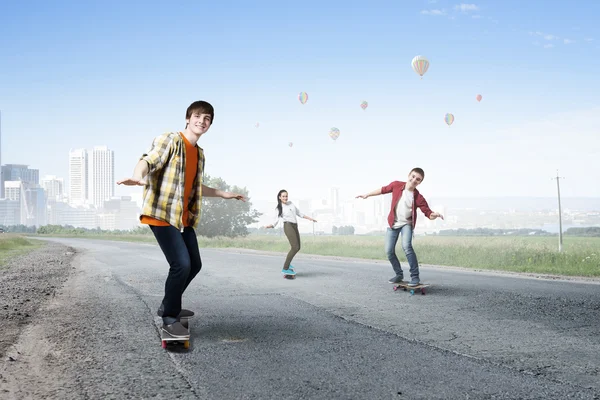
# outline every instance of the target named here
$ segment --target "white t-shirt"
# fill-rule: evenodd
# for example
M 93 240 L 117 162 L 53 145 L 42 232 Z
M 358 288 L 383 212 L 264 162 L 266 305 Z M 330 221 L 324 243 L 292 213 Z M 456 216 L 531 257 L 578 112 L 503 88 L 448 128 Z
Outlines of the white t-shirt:
M 401 197 L 396 206 L 395 211 L 395 218 L 393 228 L 399 228 L 404 225 L 412 222 L 412 212 L 414 200 L 414 191 L 409 191 L 408 189 L 404 189 Z
M 280 219 L 281 219 L 285 222 L 297 223 L 296 215 L 302 218 L 305 217 L 305 214 L 301 213 L 297 207 L 290 201 L 286 203 L 282 203 L 282 214 L 281 218 L 278 216 L 278 211 L 276 208 L 276 221 L 272 224 L 274 228 L 276 227 Z

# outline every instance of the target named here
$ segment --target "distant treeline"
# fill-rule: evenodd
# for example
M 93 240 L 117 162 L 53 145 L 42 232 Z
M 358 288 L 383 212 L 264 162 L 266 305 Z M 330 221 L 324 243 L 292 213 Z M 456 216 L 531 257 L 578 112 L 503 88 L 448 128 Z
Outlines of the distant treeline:
M 564 233 L 564 235 L 575 236 L 596 237 L 600 237 L 600 227 L 584 227 L 582 228 L 571 228 L 567 229 Z
M 539 229 L 529 229 L 525 228 L 519 229 L 502 229 L 480 228 L 476 228 L 472 229 L 463 229 L 441 230 L 436 234 L 440 236 L 557 236 L 559 233 L 552 233 Z M 587 227 L 583 228 L 570 228 L 562 233 L 566 236 L 600 237 L 600 227 Z
M 141 227 L 131 230 L 110 230 L 78 228 L 71 226 L 48 225 L 37 228 L 33 226 L 18 225 L 14 226 L 6 226 L 0 225 L 0 231 L 17 233 L 44 234 L 87 235 L 152 235 L 151 230 L 146 227 Z M 447 236 L 557 236 L 557 233 L 552 233 L 538 229 L 500 229 L 477 228 L 473 229 L 459 229 L 443 230 L 430 235 Z M 582 227 L 580 228 L 569 228 L 564 233 L 565 236 L 587 237 L 600 237 L 600 227 Z M 354 235 L 354 227 L 350 226 L 344 226 L 333 229 L 332 235 Z M 249 233 L 269 233 L 264 229 L 248 228 Z M 367 234 L 369 236 L 373 235 L 375 236 L 384 235 L 386 231 L 374 231 Z
M 536 229 L 496 229 L 486 228 L 462 229 L 458 229 L 440 230 L 436 235 L 443 236 L 551 236 L 554 235 L 544 230 Z

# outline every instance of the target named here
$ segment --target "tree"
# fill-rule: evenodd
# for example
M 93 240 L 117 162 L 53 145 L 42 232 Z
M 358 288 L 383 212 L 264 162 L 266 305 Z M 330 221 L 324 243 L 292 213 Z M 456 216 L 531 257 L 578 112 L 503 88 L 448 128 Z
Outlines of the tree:
M 203 201 L 199 226 L 197 232 L 198 235 L 209 237 L 222 236 L 233 237 L 249 235 L 247 225 L 257 222 L 262 213 L 252 208 L 252 204 L 249 200 L 245 202 L 232 199 L 226 200 L 218 197 L 214 198 L 203 197 Z M 234 186 L 230 187 L 223 179 L 216 177 L 215 179 L 205 174 L 204 179 L 204 185 L 224 191 L 238 193 L 248 197 L 248 191 L 245 187 L 241 188 Z

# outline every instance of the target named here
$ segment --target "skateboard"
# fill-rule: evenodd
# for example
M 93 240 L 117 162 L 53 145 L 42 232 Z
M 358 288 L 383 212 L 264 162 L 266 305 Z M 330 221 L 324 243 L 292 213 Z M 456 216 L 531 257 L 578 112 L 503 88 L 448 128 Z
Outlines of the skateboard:
M 425 288 L 430 287 L 431 285 L 420 283 L 419 285 L 415 286 L 408 286 L 409 282 L 403 281 L 401 282 L 392 284 L 395 285 L 392 290 L 396 291 L 400 288 L 401 288 L 405 291 L 410 290 L 411 297 L 414 294 L 416 290 L 420 290 L 421 294 L 424 295 L 426 294 Z
M 296 275 L 294 275 L 282 273 L 283 278 L 286 279 L 295 279 L 296 277 Z
M 178 338 L 172 337 L 169 333 L 165 331 L 160 327 L 160 331 L 162 347 L 164 349 L 166 349 L 168 344 L 182 344 L 185 349 L 189 349 L 189 336 L 186 338 Z M 189 318 L 181 318 L 180 321 L 183 326 L 189 330 Z

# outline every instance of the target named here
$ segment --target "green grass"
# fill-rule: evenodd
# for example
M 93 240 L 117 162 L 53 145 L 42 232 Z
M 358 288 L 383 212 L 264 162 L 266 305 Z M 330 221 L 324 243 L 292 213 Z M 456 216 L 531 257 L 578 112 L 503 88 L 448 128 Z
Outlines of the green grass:
M 6 233 L 2 233 L 0 236 L 0 269 L 2 269 L 10 259 L 38 248 L 44 244 L 40 241 L 27 239 L 19 235 Z
M 554 237 L 482 237 L 418 236 L 414 238 L 413 245 L 420 263 L 493 270 L 573 276 L 600 277 L 600 238 L 592 237 L 565 237 L 563 243 L 563 253 L 558 253 L 558 239 Z M 386 260 L 383 236 L 302 236 L 302 244 L 301 253 L 321 255 Z M 209 238 L 198 237 L 200 248 L 240 248 L 281 252 L 287 252 L 290 247 L 285 236 L 264 236 L 253 235 L 243 238 Z M 136 235 L 106 236 L 94 235 L 85 236 L 80 235 L 76 237 L 100 239 L 156 243 L 153 235 Z M 406 262 L 399 240 L 397 253 L 401 261 Z

